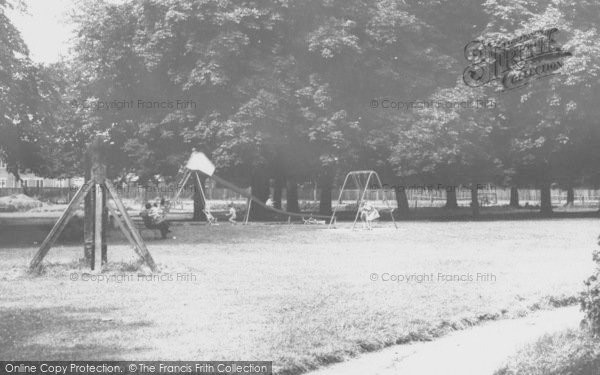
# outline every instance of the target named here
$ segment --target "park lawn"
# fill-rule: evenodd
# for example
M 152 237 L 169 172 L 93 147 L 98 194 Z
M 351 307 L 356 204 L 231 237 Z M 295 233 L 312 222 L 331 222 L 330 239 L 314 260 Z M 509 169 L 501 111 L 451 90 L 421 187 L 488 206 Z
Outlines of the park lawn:
M 51 249 L 44 275 L 35 277 L 25 274 L 26 267 L 36 250 L 33 242 L 43 238 L 43 233 L 31 234 L 11 247 L 4 238 L 0 243 L 0 360 L 158 360 L 272 360 L 278 374 L 296 374 L 367 351 L 413 340 L 428 340 L 452 330 L 464 328 L 483 320 L 524 315 L 530 310 L 555 306 L 572 300 L 582 288 L 582 280 L 592 273 L 591 253 L 598 233 L 597 219 L 482 222 L 401 222 L 397 231 L 390 223 L 381 223 L 372 231 L 350 231 L 347 223 L 329 231 L 323 226 L 258 224 L 247 226 L 174 226 L 175 240 L 148 240 L 148 248 L 163 271 L 160 275 L 168 280 L 140 281 L 126 264 L 136 261 L 130 248 L 115 234 L 109 250 L 111 282 L 81 281 L 85 269 L 76 262 L 82 252 L 80 244 L 63 244 Z M 494 274 L 496 282 L 437 282 L 437 274 Z M 383 273 L 424 275 L 434 274 L 436 281 L 387 282 L 380 280 Z M 189 275 L 191 281 L 177 280 L 177 275 Z M 377 274 L 378 281 L 370 281 L 373 273 Z M 77 275 L 78 281 L 71 281 L 72 274 Z M 0 236 L 11 236 L 5 230 Z

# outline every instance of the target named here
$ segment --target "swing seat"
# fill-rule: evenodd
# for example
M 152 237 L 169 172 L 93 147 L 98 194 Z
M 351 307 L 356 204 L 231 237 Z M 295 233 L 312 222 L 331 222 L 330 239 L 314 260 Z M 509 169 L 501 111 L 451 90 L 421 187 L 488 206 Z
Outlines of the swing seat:
M 375 209 L 373 211 L 367 214 L 367 220 L 372 221 L 373 221 L 379 218 L 380 216 L 379 212 Z
M 327 223 L 326 222 L 325 220 L 317 220 L 312 217 L 308 218 L 310 219 L 306 219 L 302 218 L 303 221 L 305 225 L 312 224 L 318 224 L 322 225 Z
M 218 225 L 217 222 L 217 218 L 214 217 L 209 211 L 205 210 L 203 210 L 204 215 L 205 214 L 207 221 L 209 225 Z

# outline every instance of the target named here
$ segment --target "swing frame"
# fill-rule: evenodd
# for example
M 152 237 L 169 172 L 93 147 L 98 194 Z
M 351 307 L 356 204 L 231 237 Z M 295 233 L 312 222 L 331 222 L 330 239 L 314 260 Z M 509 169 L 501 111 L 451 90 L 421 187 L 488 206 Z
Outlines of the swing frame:
M 197 170 L 191 170 L 186 168 L 181 180 L 180 181 L 180 185 L 175 195 L 172 199 L 171 204 L 175 204 L 175 203 L 179 198 L 189 179 L 194 175 L 195 177 L 195 182 L 201 194 L 202 199 L 204 203 L 204 211 L 205 211 L 212 215 L 212 213 L 208 204 L 206 197 L 201 181 L 199 173 Z M 209 220 L 209 224 L 213 225 L 212 224 Z
M 359 189 L 360 193 L 356 202 L 357 206 L 357 211 L 353 223 L 352 230 L 354 230 L 360 214 L 360 208 L 363 201 L 365 201 L 365 196 L 368 190 L 374 190 L 369 188 L 371 182 L 379 184 L 379 186 L 376 190 L 382 190 L 382 200 L 383 202 L 389 210 L 392 221 L 397 230 L 398 227 L 394 217 L 394 212 L 395 208 L 391 207 L 386 197 L 385 190 L 383 189 L 383 185 L 379 176 L 374 170 L 360 170 L 358 171 L 350 171 L 345 177 L 337 202 L 341 202 L 344 190 L 348 184 L 348 183 L 351 178 L 358 189 Z M 337 211 L 340 205 L 338 204 L 334 209 L 329 224 L 330 229 L 335 221 Z M 360 181 L 360 177 L 366 176 L 366 182 L 363 187 Z

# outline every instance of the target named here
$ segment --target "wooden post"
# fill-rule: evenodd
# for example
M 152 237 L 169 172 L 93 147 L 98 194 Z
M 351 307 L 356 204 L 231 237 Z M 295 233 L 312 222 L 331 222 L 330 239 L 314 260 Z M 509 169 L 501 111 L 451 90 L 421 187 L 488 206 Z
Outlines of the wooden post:
M 106 188 L 103 184 L 100 187 L 102 191 L 102 208 L 103 206 L 102 215 L 102 241 L 101 250 L 102 264 L 106 264 L 108 260 L 107 251 L 108 250 L 107 243 L 107 228 L 109 228 L 109 220 L 107 204 L 107 193 Z
M 100 272 L 102 268 L 103 260 L 107 261 L 107 248 L 105 242 L 106 235 L 105 220 L 105 202 L 103 186 L 106 180 L 106 167 L 102 150 L 105 139 L 99 136 L 94 139 L 90 147 L 91 163 L 91 179 L 95 185 L 95 194 L 93 194 L 95 202 L 93 215 L 94 229 L 94 252 L 92 264 L 92 270 Z
M 98 183 L 95 188 L 95 199 L 94 222 L 94 253 L 92 266 L 92 270 L 101 271 L 102 267 L 102 260 L 101 251 L 103 247 L 103 233 L 104 229 L 103 224 L 103 201 L 102 186 Z
M 93 266 L 94 242 L 94 222 L 95 200 L 95 185 L 92 185 L 89 192 L 86 196 L 84 200 L 84 246 L 84 258 L 86 262 Z M 88 178 L 87 182 L 92 182 Z
M 94 241 L 94 220 L 93 222 L 95 204 L 94 200 L 95 196 L 95 184 L 89 193 L 85 196 L 84 203 L 84 243 L 84 260 L 91 265 L 93 265 Z M 88 151 L 85 156 L 84 164 L 85 166 L 85 183 L 89 182 L 91 179 L 91 158 Z

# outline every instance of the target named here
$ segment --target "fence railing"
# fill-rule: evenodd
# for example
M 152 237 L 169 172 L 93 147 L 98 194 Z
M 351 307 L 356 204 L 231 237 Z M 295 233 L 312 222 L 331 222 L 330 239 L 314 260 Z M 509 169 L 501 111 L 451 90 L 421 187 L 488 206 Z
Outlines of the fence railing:
M 172 199 L 176 193 L 176 187 L 165 186 L 156 188 L 129 187 L 118 189 L 121 198 L 140 202 L 150 201 L 159 198 Z M 434 207 L 444 205 L 446 198 L 446 191 L 440 190 L 405 189 L 410 207 Z M 26 193 L 44 202 L 49 202 L 57 204 L 67 204 L 76 191 L 76 187 L 67 188 L 29 187 Z M 487 190 L 479 190 L 478 196 L 481 205 L 507 205 L 510 200 L 510 188 L 496 188 Z M 233 191 L 223 188 L 207 188 L 205 193 L 208 200 L 223 201 L 245 201 L 246 197 Z M 579 206 L 599 204 L 600 200 L 600 190 L 590 189 L 574 189 L 575 197 L 574 204 Z M 535 205 L 540 203 L 541 194 L 539 190 L 531 189 L 519 189 L 519 203 Z M 367 191 L 365 198 L 369 200 L 380 201 L 386 199 L 395 207 L 395 193 L 391 190 Z M 298 190 L 298 196 L 300 201 L 314 202 L 319 200 L 321 190 L 311 187 L 301 186 Z M 554 205 L 564 204 L 567 199 L 567 191 L 554 188 L 551 192 L 552 201 Z M 468 205 L 471 200 L 471 190 L 460 188 L 457 191 L 457 200 L 460 205 Z M 358 190 L 345 190 L 340 199 L 345 202 L 356 201 L 362 192 Z M 0 197 L 24 193 L 23 188 L 0 188 Z M 185 188 L 180 196 L 182 200 L 191 200 L 194 194 L 194 188 Z M 332 199 L 337 201 L 340 193 L 338 189 L 332 189 Z M 285 201 L 285 190 L 283 196 Z

